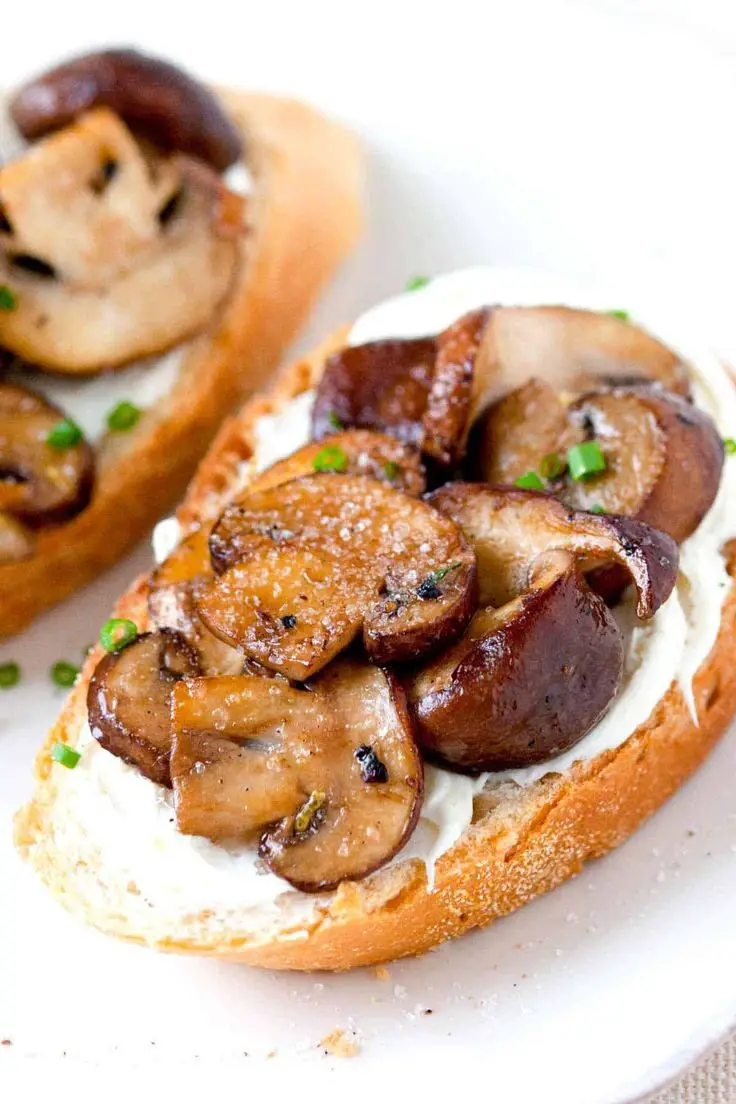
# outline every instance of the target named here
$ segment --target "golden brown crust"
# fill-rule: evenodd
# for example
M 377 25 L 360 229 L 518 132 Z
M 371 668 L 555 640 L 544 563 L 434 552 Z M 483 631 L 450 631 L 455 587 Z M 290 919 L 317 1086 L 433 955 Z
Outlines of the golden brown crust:
M 600 856 L 623 841 L 683 783 L 716 743 L 736 714 L 736 671 L 732 662 L 736 633 L 736 580 L 724 605 L 718 641 L 695 679 L 694 693 L 701 724 L 695 725 L 678 687 L 674 683 L 646 722 L 620 747 L 524 788 L 506 782 L 486 791 L 477 799 L 474 824 L 437 864 L 434 892 L 428 894 L 423 864 L 416 860 L 383 870 L 366 882 L 344 884 L 308 924 L 258 936 L 233 926 L 208 929 L 206 916 L 176 937 L 150 939 L 118 913 L 96 911 L 85 894 L 85 873 L 54 845 L 51 827 L 55 797 L 54 775 L 48 755 L 49 743 L 59 739 L 74 745 L 82 721 L 87 680 L 100 652 L 90 655 L 81 680 L 37 760 L 35 796 L 16 818 L 16 846 L 66 907 L 102 929 L 130 941 L 151 944 L 161 950 L 209 955 L 273 969 L 342 970 L 418 953 L 508 913 L 577 873 L 587 861 Z M 252 454 L 252 427 L 259 417 L 275 411 L 316 382 L 326 356 L 345 340 L 340 332 L 316 352 L 277 377 L 270 392 L 251 401 L 238 416 L 226 424 L 193 482 L 178 517 L 187 526 L 216 511 L 242 462 Z M 144 581 L 140 579 L 122 599 L 117 611 L 145 623 Z M 725 551 L 730 576 L 736 578 L 736 540 Z M 95 873 L 104 883 L 104 870 Z
M 222 98 L 246 137 L 248 164 L 256 185 L 249 203 L 249 232 L 243 247 L 241 273 L 227 303 L 210 328 L 190 343 L 179 379 L 170 397 L 145 413 L 133 432 L 107 438 L 98 452 L 97 484 L 91 505 L 69 523 L 41 531 L 33 558 L 0 567 L 0 638 L 21 631 L 41 611 L 67 597 L 121 557 L 181 495 L 199 457 L 203 454 L 223 418 L 248 393 L 260 388 L 300 326 L 319 291 L 355 241 L 360 225 L 361 160 L 354 138 L 336 124 L 299 102 L 268 96 L 222 90 Z

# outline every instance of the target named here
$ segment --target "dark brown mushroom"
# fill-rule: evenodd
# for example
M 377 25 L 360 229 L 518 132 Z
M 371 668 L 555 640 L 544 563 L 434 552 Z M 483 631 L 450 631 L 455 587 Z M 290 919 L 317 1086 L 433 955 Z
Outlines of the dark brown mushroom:
M 361 879 L 389 861 L 409 838 L 420 812 L 423 784 L 422 763 L 415 744 L 403 694 L 393 675 L 363 661 L 342 658 L 316 678 L 308 691 L 296 689 L 284 683 L 245 676 L 181 682 L 175 689 L 172 708 L 174 739 L 171 766 L 179 831 L 219 840 L 246 840 L 261 832 L 260 853 L 270 868 L 293 886 L 307 892 L 327 891 L 347 879 Z
M 268 489 L 302 476 L 321 471 L 370 476 L 410 495 L 418 496 L 424 491 L 426 483 L 424 471 L 418 451 L 385 434 L 367 430 L 346 430 L 310 443 L 283 459 L 277 462 L 250 481 L 249 492 Z
M 170 62 L 131 49 L 117 48 L 86 54 L 59 65 L 24 85 L 11 100 L 10 109 L 15 124 L 26 139 L 34 140 L 70 124 L 83 112 L 101 106 L 111 108 L 132 127 L 162 149 L 180 151 L 202 159 L 221 171 L 243 156 L 241 132 L 227 114 L 214 93 Z
M 180 633 L 165 629 L 141 635 L 120 651 L 106 655 L 97 665 L 88 686 L 87 705 L 91 732 L 103 748 L 138 768 L 146 777 L 161 785 L 170 786 L 169 760 L 171 749 L 170 703 L 172 690 L 179 679 L 197 677 L 201 672 L 197 654 Z
M 87 505 L 92 490 L 94 461 L 91 447 L 83 439 L 70 447 L 57 447 L 49 443 L 49 436 L 65 417 L 61 411 L 36 393 L 24 387 L 4 382 L 0 384 L 0 509 L 32 528 L 73 517 Z
M 308 679 L 351 643 L 363 626 L 366 649 L 383 662 L 412 659 L 444 645 L 460 632 L 472 613 L 476 582 L 474 555 L 455 524 L 428 505 L 367 477 L 321 473 L 299 479 L 268 490 L 244 494 L 224 510 L 209 539 L 215 568 L 222 574 L 198 601 L 199 614 L 212 632 L 265 666 L 298 680 Z
M 185 537 L 167 558 L 151 575 L 148 586 L 148 610 L 155 628 L 168 628 L 180 633 L 196 651 L 203 675 L 224 675 L 242 673 L 245 661 L 243 655 L 212 634 L 202 622 L 196 607 L 197 600 L 212 581 L 212 571 L 209 554 L 207 529 L 199 529 Z
M 575 745 L 603 715 L 618 690 L 623 664 L 622 635 L 602 599 L 591 591 L 582 573 L 614 562 L 624 568 L 637 587 L 639 617 L 651 617 L 671 592 L 677 577 L 678 550 L 671 538 L 633 519 L 576 513 L 548 495 L 484 485 L 454 484 L 438 490 L 431 499 L 458 522 L 477 553 L 481 609 L 459 642 L 410 678 L 409 696 L 420 744 L 427 753 L 465 772 L 494 770 L 542 762 Z

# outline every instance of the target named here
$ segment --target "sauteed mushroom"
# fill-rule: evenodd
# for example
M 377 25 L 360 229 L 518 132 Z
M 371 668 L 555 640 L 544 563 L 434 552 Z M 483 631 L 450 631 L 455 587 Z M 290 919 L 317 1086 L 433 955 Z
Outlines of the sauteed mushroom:
M 246 676 L 184 681 L 174 689 L 172 713 L 174 738 L 171 766 L 179 831 L 218 840 L 245 839 L 261 832 L 260 851 L 269 867 L 296 888 L 309 892 L 326 890 L 346 879 L 361 879 L 391 859 L 409 837 L 421 807 L 423 773 L 403 695 L 394 676 L 363 661 L 341 658 L 315 679 L 309 690 L 292 688 L 284 682 Z

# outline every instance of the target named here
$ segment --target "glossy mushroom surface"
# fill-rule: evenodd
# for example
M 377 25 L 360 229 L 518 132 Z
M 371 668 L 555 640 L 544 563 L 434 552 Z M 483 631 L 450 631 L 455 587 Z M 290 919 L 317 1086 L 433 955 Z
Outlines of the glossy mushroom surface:
M 172 689 L 180 679 L 195 677 L 201 673 L 198 656 L 182 635 L 167 628 L 159 631 L 140 635 L 122 650 L 108 654 L 98 664 L 90 681 L 87 698 L 89 722 L 92 734 L 106 750 L 135 766 L 152 781 L 165 786 L 170 785 L 169 761 L 171 750 L 171 730 L 170 707 Z
M 0 509 L 31 528 L 67 519 L 81 511 L 88 503 L 92 489 L 94 472 L 94 457 L 90 447 L 83 439 L 69 448 L 56 447 L 49 443 L 49 436 L 64 418 L 63 413 L 35 392 L 18 385 L 0 382 Z
M 361 879 L 389 861 L 407 840 L 419 815 L 423 785 L 422 763 L 412 733 L 403 693 L 392 675 L 363 661 L 342 658 L 315 679 L 308 690 L 291 688 L 284 682 L 246 676 L 188 681 L 175 687 L 172 710 L 174 743 L 171 766 L 179 831 L 217 840 L 246 840 L 260 833 L 260 853 L 269 867 L 293 886 L 309 893 L 330 889 L 346 879 Z
M 83 112 L 101 106 L 109 108 L 161 149 L 183 152 L 209 163 L 217 170 L 223 170 L 243 155 L 240 131 L 226 113 L 215 95 L 205 86 L 169 62 L 135 50 L 119 48 L 90 53 L 70 60 L 40 75 L 20 88 L 10 102 L 10 111 L 16 125 L 25 139 L 34 140 L 70 124 Z
M 296 680 L 307 680 L 347 647 L 363 628 L 368 653 L 383 662 L 413 659 L 450 642 L 462 629 L 472 613 L 475 594 L 475 556 L 455 523 L 431 506 L 367 477 L 320 473 L 265 490 L 242 495 L 225 510 L 211 532 L 210 547 L 219 576 L 198 602 L 199 614 L 212 632 L 265 666 Z
M 40 367 L 66 374 L 89 374 L 170 348 L 207 325 L 230 287 L 236 269 L 242 201 L 227 191 L 215 173 L 205 165 L 182 157 L 163 158 L 142 149 L 120 119 L 105 108 L 97 108 L 0 169 L 0 282 L 13 290 L 15 308 L 2 314 L 2 343 L 13 352 Z

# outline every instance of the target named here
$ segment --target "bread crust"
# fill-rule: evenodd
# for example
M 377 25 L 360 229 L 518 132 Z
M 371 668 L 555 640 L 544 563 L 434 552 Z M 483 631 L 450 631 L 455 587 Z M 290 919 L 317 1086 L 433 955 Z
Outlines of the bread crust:
M 212 324 L 189 344 L 175 388 L 167 398 L 143 414 L 135 429 L 126 434 L 108 435 L 97 449 L 97 477 L 92 503 L 70 522 L 40 530 L 33 558 L 0 566 L 0 638 L 20 632 L 39 613 L 70 595 L 119 559 L 143 537 L 158 518 L 176 503 L 223 418 L 247 395 L 262 386 L 302 324 L 319 291 L 354 244 L 361 225 L 362 160 L 356 140 L 339 125 L 299 101 L 222 89 L 219 96 L 243 133 L 255 189 L 248 203 L 248 229 L 234 286 Z
M 85 713 L 86 685 L 101 653 L 97 648 L 88 658 L 81 680 L 36 760 L 36 788 L 31 802 L 16 816 L 15 837 L 18 850 L 66 907 L 110 934 L 162 950 L 207 955 L 273 969 L 342 970 L 422 953 L 449 939 L 501 917 L 572 877 L 588 862 L 620 844 L 684 782 L 713 747 L 736 714 L 736 670 L 732 662 L 736 634 L 736 580 L 724 603 L 719 638 L 693 682 L 700 723 L 696 726 L 678 686 L 674 682 L 650 716 L 622 745 L 524 788 L 508 782 L 496 784 L 477 798 L 473 824 L 436 865 L 434 891 L 428 892 L 424 865 L 416 859 L 386 868 L 364 882 L 343 884 L 317 912 L 314 922 L 258 937 L 236 928 L 207 930 L 206 915 L 171 937 L 150 939 L 117 912 L 96 912 L 85 893 L 90 877 L 104 882 L 105 870 L 88 871 L 55 845 L 53 831 L 55 780 L 47 748 L 57 739 L 75 745 Z M 257 397 L 225 424 L 194 479 L 178 516 L 185 530 L 216 514 L 253 449 L 252 427 L 259 418 L 277 411 L 317 381 L 326 357 L 345 342 L 345 332 L 335 334 L 311 356 L 279 374 L 268 393 Z M 117 612 L 145 623 L 145 579 L 140 578 L 120 601 Z M 723 549 L 730 575 L 736 579 L 736 539 Z

